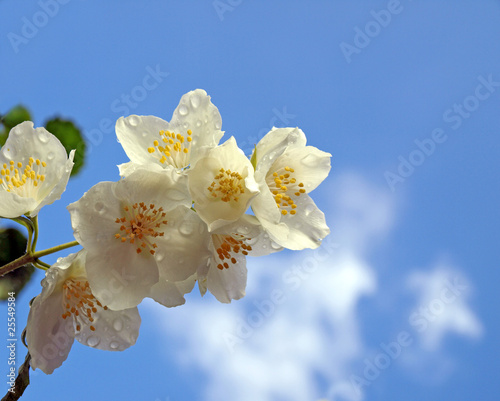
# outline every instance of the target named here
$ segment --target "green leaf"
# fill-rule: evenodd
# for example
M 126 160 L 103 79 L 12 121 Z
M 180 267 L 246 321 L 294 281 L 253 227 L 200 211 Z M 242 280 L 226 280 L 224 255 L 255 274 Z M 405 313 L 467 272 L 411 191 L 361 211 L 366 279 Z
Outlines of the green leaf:
M 10 129 L 21 123 L 25 121 L 32 121 L 31 116 L 29 111 L 22 105 L 17 105 L 10 110 L 4 115 L 3 115 L 1 120 L 3 125 L 6 127 L 7 135 Z
M 84 164 L 86 144 L 79 128 L 77 128 L 73 122 L 68 120 L 64 120 L 57 117 L 50 120 L 45 123 L 45 128 L 51 133 L 59 139 L 65 148 L 68 154 L 71 150 L 76 149 L 74 160 L 74 165 L 71 176 L 76 175 Z
M 0 267 L 24 255 L 26 250 L 27 240 L 23 234 L 17 230 L 12 228 L 8 228 L 6 229 L 0 229 Z M 29 280 L 34 270 L 33 265 L 28 265 L 17 269 L 1 277 L 0 278 L 0 300 L 7 300 L 9 292 L 19 293 Z

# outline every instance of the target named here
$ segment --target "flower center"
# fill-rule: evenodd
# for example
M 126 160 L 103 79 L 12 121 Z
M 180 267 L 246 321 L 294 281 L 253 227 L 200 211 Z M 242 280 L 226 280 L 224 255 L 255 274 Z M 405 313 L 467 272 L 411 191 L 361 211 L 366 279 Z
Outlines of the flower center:
M 252 250 L 251 246 L 246 244 L 245 240 L 249 239 L 242 236 L 238 234 L 232 234 L 234 236 L 213 234 L 212 236 L 214 245 L 217 247 L 216 250 L 220 261 L 216 268 L 221 270 L 229 268 L 229 262 L 236 265 L 237 261 L 233 255 L 241 252 L 242 255 L 248 255 L 248 251 Z
M 94 315 L 97 311 L 97 307 L 107 310 L 107 306 L 104 306 L 95 298 L 90 289 L 88 281 L 84 279 L 70 278 L 65 281 L 63 285 L 63 304 L 65 311 L 62 315 L 63 319 L 73 316 L 76 326 L 76 331 L 79 332 L 83 325 L 89 325 L 91 331 L 96 331 L 95 327 L 92 323 L 94 322 Z
M 184 136 L 178 133 L 176 134 L 173 132 L 161 130 L 159 132 L 160 140 L 154 140 L 153 144 L 154 146 L 148 148 L 148 152 L 155 155 L 153 156 L 162 164 L 172 165 L 177 168 L 183 168 L 188 166 L 189 162 L 189 152 L 191 147 L 192 137 L 192 131 L 187 129 L 187 136 Z
M 238 201 L 240 195 L 245 192 L 244 183 L 244 178 L 237 172 L 231 172 L 231 170 L 226 170 L 221 168 L 216 176 L 214 176 L 214 180 L 208 188 L 207 188 L 213 198 L 220 198 L 223 202 L 228 202 L 232 200 L 236 202 Z
M 296 179 L 293 177 L 294 169 L 287 166 L 279 169 L 271 174 L 268 174 L 266 178 L 266 182 L 273 195 L 278 208 L 280 209 L 282 214 L 286 216 L 289 212 L 292 215 L 296 214 L 296 210 L 297 206 L 291 196 L 293 195 L 297 197 L 307 192 L 305 191 L 303 183 L 297 183 Z
M 43 174 L 47 165 L 46 162 L 31 158 L 30 156 L 28 164 L 24 165 L 20 162 L 15 163 L 12 159 L 9 164 L 4 163 L 0 172 L 0 186 L 2 186 L 4 190 L 15 193 L 23 197 L 35 197 L 32 195 L 38 191 L 38 187 L 45 179 L 45 174 Z
M 155 254 L 156 243 L 152 242 L 153 238 L 164 236 L 164 232 L 157 230 L 163 225 L 167 225 L 167 220 L 163 219 L 166 215 L 162 207 L 156 209 L 154 203 L 148 206 L 142 203 L 136 203 L 130 207 L 126 206 L 123 207 L 125 216 L 116 219 L 115 222 L 120 225 L 120 232 L 115 234 L 115 238 L 119 239 L 123 242 L 128 242 L 137 245 L 136 252 L 140 253 L 147 248 L 152 256 Z

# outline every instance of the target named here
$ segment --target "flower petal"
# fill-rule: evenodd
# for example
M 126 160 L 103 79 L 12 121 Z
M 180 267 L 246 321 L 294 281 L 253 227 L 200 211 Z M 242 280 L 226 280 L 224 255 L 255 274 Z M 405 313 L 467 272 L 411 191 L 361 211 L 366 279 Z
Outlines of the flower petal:
M 183 281 L 172 282 L 162 279 L 156 284 L 152 286 L 149 296 L 157 302 L 167 307 L 173 307 L 181 305 L 185 303 L 184 295 L 192 291 L 193 288 L 196 281 L 196 275 L 195 274 Z
M 50 374 L 66 360 L 74 340 L 74 328 L 71 319 L 62 319 L 63 311 L 62 297 L 60 291 L 54 291 L 49 295 L 41 296 L 37 296 L 33 302 L 29 313 L 26 333 L 26 337 L 31 357 L 31 365 L 33 369 L 40 368 L 45 374 Z
M 64 191 L 73 165 L 73 150 L 69 159 L 65 149 L 57 138 L 42 127 L 35 129 L 32 122 L 26 121 L 13 128 L 10 132 L 7 140 L 0 152 L 0 167 L 2 171 L 0 178 L 0 192 L 8 192 L 17 194 L 20 198 L 1 194 L 0 215 L 6 217 L 16 217 L 28 213 L 33 216 L 37 215 L 42 206 L 52 203 L 59 198 Z M 18 171 L 19 185 L 9 189 L 8 185 L 12 183 L 12 179 Z M 17 208 L 12 202 L 18 201 Z M 29 201 L 23 201 L 19 198 L 29 199 Z
M 154 259 L 149 253 L 137 253 L 132 247 L 122 247 L 123 243 L 118 242 L 114 245 L 109 246 L 106 250 L 102 249 L 98 253 L 93 249 L 88 249 L 86 264 L 87 277 L 93 294 L 102 304 L 113 310 L 119 310 L 131 308 L 138 305 L 148 294 L 152 285 L 158 282 L 159 278 L 158 268 Z
M 325 217 L 322 211 L 318 208 L 310 197 L 304 194 L 300 196 L 296 202 L 297 205 L 296 214 L 283 216 L 282 221 L 286 223 L 290 230 L 286 241 L 282 241 L 278 238 L 275 239 L 277 243 L 286 248 L 293 250 L 301 250 L 307 248 L 314 249 L 321 245 L 321 240 L 325 238 L 331 231 L 326 224 Z
M 95 320 L 93 324 L 95 331 L 91 330 L 89 325 L 83 326 L 81 331 L 74 336 L 80 343 L 97 349 L 113 351 L 122 351 L 135 344 L 138 337 L 141 320 L 137 307 L 127 309 L 116 311 L 108 309 L 106 310 L 102 309 L 93 316 Z
M 331 167 L 330 160 L 332 155 L 322 151 L 312 146 L 307 146 L 302 148 L 295 148 L 288 151 L 278 158 L 271 168 L 271 171 L 277 170 L 281 167 L 289 166 L 293 168 L 296 180 L 304 183 L 307 193 L 312 192 L 329 174 Z
M 224 133 L 221 129 L 222 121 L 220 114 L 216 106 L 211 103 L 211 99 L 203 89 L 197 89 L 183 95 L 178 106 L 174 112 L 168 128 L 176 132 L 189 129 L 192 130 L 193 145 L 190 160 L 191 165 L 194 165 L 203 153 L 203 148 L 217 146 Z
M 245 296 L 245 292 L 247 277 L 246 259 L 244 255 L 235 255 L 236 263 L 231 265 L 227 268 L 221 269 L 217 268 L 216 264 L 212 263 L 209 270 L 207 278 L 207 289 L 215 296 L 217 300 L 223 303 L 230 303 L 232 299 L 237 300 Z
M 258 181 L 264 178 L 267 172 L 276 159 L 282 155 L 287 149 L 291 149 L 297 147 L 304 147 L 306 144 L 306 138 L 302 130 L 295 128 L 274 128 L 273 129 L 259 141 L 254 150 L 256 153 L 256 180 Z
M 155 257 L 162 278 L 174 282 L 185 280 L 196 273 L 199 268 L 206 265 L 210 256 L 209 248 L 210 236 L 208 233 L 206 224 L 202 221 L 196 213 L 189 208 L 181 205 L 169 213 L 165 217 L 168 221 L 164 236 L 156 238 L 158 246 Z
M 245 213 L 253 197 L 258 194 L 258 186 L 253 177 L 254 171 L 250 162 L 238 147 L 234 138 L 232 137 L 223 144 L 208 151 L 205 157 L 201 158 L 195 166 L 188 172 L 189 182 L 189 190 L 193 199 L 195 208 L 200 217 L 207 223 L 210 232 L 238 219 Z
M 158 162 L 152 154 L 148 152 L 148 148 L 152 146 L 154 141 L 158 139 L 159 131 L 167 129 L 169 123 L 159 117 L 151 116 L 142 116 L 132 115 L 127 117 L 121 117 L 117 120 L 115 128 L 118 140 L 122 146 L 125 152 L 131 161 L 138 164 L 148 164 Z

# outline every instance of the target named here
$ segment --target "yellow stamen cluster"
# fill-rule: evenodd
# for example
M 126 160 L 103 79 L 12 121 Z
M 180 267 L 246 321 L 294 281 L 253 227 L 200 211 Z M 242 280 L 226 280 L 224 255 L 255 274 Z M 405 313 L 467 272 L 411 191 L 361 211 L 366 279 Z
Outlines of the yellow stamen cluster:
M 6 191 L 11 192 L 13 191 L 22 196 L 30 196 L 33 189 L 39 186 L 46 178 L 43 172 L 47 165 L 46 162 L 30 157 L 28 164 L 24 165 L 20 162 L 15 163 L 12 159 L 9 164 L 3 163 L 0 173 L 0 183 Z
M 307 192 L 305 191 L 303 183 L 297 183 L 296 179 L 293 177 L 294 169 L 287 166 L 267 175 L 266 181 L 273 195 L 278 208 L 281 209 L 281 213 L 286 216 L 289 212 L 292 215 L 296 214 L 296 210 L 297 206 L 291 196 L 294 195 L 297 197 Z
M 87 280 L 83 279 L 70 278 L 65 281 L 63 285 L 63 304 L 65 311 L 62 315 L 63 320 L 73 315 L 76 325 L 76 331 L 79 332 L 83 325 L 89 325 L 91 331 L 95 331 L 94 320 L 94 314 L 97 313 L 98 307 L 107 310 L 107 306 L 103 306 L 94 296 L 91 291 Z
M 218 236 L 220 243 L 216 251 L 221 262 L 216 267 L 221 270 L 229 268 L 229 260 L 232 264 L 236 264 L 237 261 L 232 253 L 240 253 L 246 256 L 248 252 L 252 250 L 252 247 L 244 242 L 247 238 L 236 239 L 232 236 Z
M 137 243 L 136 253 L 141 253 L 144 249 L 149 248 L 149 253 L 154 256 L 157 245 L 149 239 L 164 236 L 164 232 L 157 231 L 161 226 L 167 224 L 167 220 L 164 219 L 166 215 L 162 207 L 156 209 L 154 204 L 147 205 L 144 202 L 136 203 L 131 206 L 124 206 L 125 216 L 118 218 L 114 221 L 120 225 L 120 233 L 115 233 L 115 238 L 120 239 L 123 243 L 128 241 L 132 244 Z
M 182 135 L 179 133 L 176 134 L 173 132 L 161 130 L 159 132 L 160 140 L 154 140 L 153 146 L 148 148 L 148 152 L 152 154 L 157 153 L 157 159 L 163 164 L 173 165 L 174 167 L 181 168 L 185 167 L 189 164 L 187 156 L 191 148 L 192 136 L 192 131 L 187 129 L 187 136 Z
M 221 168 L 216 176 L 214 176 L 214 180 L 208 188 L 207 188 L 211 195 L 216 198 L 219 197 L 222 201 L 227 202 L 232 200 L 237 202 L 239 200 L 239 196 L 245 192 L 244 183 L 244 178 L 237 172 L 231 172 L 231 170 L 226 170 Z

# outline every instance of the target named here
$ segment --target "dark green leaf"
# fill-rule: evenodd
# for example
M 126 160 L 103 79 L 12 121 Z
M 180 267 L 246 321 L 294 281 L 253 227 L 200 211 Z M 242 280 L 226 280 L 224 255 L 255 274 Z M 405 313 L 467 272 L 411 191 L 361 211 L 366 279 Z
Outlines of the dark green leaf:
M 31 116 L 29 112 L 25 107 L 21 105 L 17 105 L 6 113 L 6 114 L 2 116 L 2 124 L 7 128 L 7 133 L 12 128 L 21 123 L 25 121 L 32 121 Z
M 71 174 L 72 176 L 77 174 L 84 163 L 86 145 L 81 133 L 80 129 L 76 127 L 72 121 L 55 118 L 45 123 L 45 128 L 51 133 L 59 139 L 65 148 L 68 154 L 71 150 L 76 149 L 74 160 L 74 166 Z
M 0 229 L 0 267 L 24 255 L 26 250 L 27 240 L 23 234 L 17 230 L 12 228 L 8 228 L 6 229 Z M 0 300 L 7 300 L 9 292 L 19 293 L 29 280 L 34 270 L 33 265 L 28 265 L 17 269 L 9 273 L 4 276 L 0 277 Z

